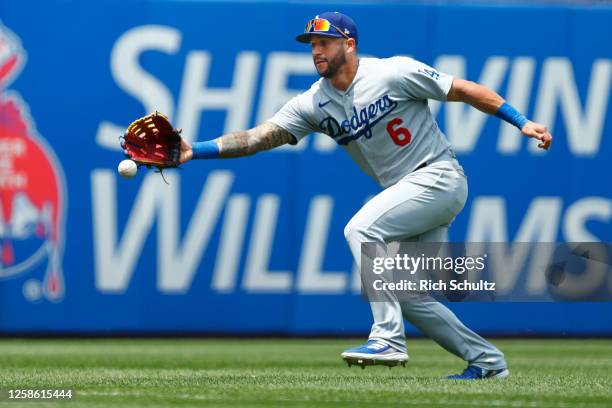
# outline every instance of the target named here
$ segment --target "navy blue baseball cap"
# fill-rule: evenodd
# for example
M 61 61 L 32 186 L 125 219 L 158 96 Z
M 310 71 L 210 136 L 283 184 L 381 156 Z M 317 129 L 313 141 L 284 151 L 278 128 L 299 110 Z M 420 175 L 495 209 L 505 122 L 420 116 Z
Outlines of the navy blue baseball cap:
M 339 12 L 326 12 L 316 16 L 309 21 L 304 32 L 296 37 L 296 40 L 303 43 L 309 43 L 312 35 L 316 35 L 343 38 L 353 38 L 357 44 L 358 40 L 358 35 L 355 22 L 349 17 Z

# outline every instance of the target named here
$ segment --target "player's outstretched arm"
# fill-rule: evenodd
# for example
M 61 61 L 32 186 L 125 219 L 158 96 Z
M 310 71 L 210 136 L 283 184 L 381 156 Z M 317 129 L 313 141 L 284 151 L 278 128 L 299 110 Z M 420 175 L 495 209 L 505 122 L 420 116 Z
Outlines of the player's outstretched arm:
M 181 153 L 180 160 L 182 164 L 192 159 L 213 158 L 232 158 L 252 155 L 258 152 L 268 150 L 291 142 L 294 138 L 289 132 L 270 122 L 265 122 L 253 128 L 245 131 L 232 132 L 213 140 L 191 144 L 183 139 L 181 145 Z
M 538 147 L 543 149 L 548 150 L 552 142 L 552 136 L 544 125 L 530 121 L 524 116 L 509 104 L 497 93 L 486 87 L 476 83 L 458 78 L 454 78 L 451 88 L 447 96 L 447 101 L 459 101 L 467 103 L 484 112 L 498 117 L 516 126 L 525 136 L 539 140 Z

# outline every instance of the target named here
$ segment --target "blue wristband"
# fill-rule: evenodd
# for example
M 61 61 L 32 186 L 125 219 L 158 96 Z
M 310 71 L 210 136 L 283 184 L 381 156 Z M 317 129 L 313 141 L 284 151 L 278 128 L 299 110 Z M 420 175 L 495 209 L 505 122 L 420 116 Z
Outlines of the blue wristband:
M 523 127 L 529 120 L 522 114 L 509 104 L 505 101 L 494 115 L 515 126 L 521 131 Z
M 217 144 L 214 140 L 208 140 L 210 141 L 198 142 L 192 144 L 193 159 L 204 159 L 219 158 L 219 148 Z

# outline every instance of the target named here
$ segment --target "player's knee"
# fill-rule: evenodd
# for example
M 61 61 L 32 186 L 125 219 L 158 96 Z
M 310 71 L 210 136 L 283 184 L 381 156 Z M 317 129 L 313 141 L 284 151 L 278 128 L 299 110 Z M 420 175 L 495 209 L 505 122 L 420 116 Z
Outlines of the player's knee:
M 366 224 L 358 222 L 353 219 L 344 227 L 344 235 L 347 241 L 351 241 L 355 240 L 362 241 L 370 241 L 375 239 L 372 233 L 369 229 Z
M 351 240 L 355 238 L 358 232 L 358 228 L 356 224 L 351 221 L 345 225 L 344 234 L 346 240 L 350 242 Z

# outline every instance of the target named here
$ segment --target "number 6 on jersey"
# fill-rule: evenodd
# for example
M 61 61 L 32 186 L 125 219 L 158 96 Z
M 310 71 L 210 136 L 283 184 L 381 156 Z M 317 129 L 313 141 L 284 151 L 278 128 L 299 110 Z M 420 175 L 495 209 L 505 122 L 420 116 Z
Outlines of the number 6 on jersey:
M 386 129 L 389 135 L 396 145 L 400 146 L 404 146 L 410 143 L 412 137 L 410 132 L 407 128 L 399 126 L 404 122 L 401 118 L 394 118 L 387 123 Z

